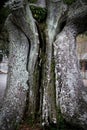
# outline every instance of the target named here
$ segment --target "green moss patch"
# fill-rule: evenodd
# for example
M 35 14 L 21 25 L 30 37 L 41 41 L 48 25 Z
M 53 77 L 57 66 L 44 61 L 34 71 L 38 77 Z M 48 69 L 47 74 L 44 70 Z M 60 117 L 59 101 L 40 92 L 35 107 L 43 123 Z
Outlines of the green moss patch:
M 64 3 L 68 4 L 69 5 L 70 5 L 77 0 L 64 0 Z
M 34 3 L 38 1 L 36 0 L 29 0 L 30 3 Z
M 30 8 L 32 12 L 33 16 L 38 22 L 42 22 L 45 21 L 47 14 L 47 10 L 44 8 L 39 7 L 31 5 Z

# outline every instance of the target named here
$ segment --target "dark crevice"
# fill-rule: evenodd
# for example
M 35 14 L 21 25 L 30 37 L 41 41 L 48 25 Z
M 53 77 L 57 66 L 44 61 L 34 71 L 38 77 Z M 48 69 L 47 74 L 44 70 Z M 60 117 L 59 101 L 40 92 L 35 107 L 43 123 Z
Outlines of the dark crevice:
M 40 114 L 39 116 L 40 112 L 40 99 L 41 93 L 40 95 L 41 91 L 41 86 L 42 74 L 42 70 L 41 59 L 41 55 L 43 44 L 42 45 L 43 42 L 40 28 L 37 22 L 36 23 L 36 24 L 38 32 L 39 36 L 38 34 L 39 38 L 39 42 L 40 42 L 39 48 L 39 52 L 37 53 L 39 53 L 38 60 L 38 81 L 39 79 L 38 84 L 38 88 L 36 98 L 37 98 L 36 103 L 36 104 L 35 107 L 36 105 L 35 112 L 35 117 L 36 119 L 39 118 Z
M 35 117 L 36 119 L 39 118 L 40 120 L 41 117 L 40 116 L 42 112 L 42 106 L 43 92 L 42 84 L 43 74 L 43 65 L 44 59 L 43 55 L 45 54 L 45 42 L 46 42 L 44 38 L 45 33 L 44 35 L 44 29 L 41 28 L 40 25 L 39 26 L 37 22 L 36 25 L 38 30 L 40 45 L 39 53 L 38 62 L 38 66 L 39 76 L 38 80 L 39 78 L 38 89 L 36 97 L 37 97 L 35 112 L 37 113 L 35 113 Z
M 5 4 L 5 2 L 9 1 L 7 0 L 1 0 L 0 3 L 0 8 L 2 8 Z
M 28 71 L 29 58 L 30 54 L 31 45 L 30 40 L 31 39 L 27 38 L 29 44 L 28 49 L 27 59 L 26 70 Z
M 60 25 L 60 33 L 62 31 L 66 24 L 66 21 L 63 21 Z

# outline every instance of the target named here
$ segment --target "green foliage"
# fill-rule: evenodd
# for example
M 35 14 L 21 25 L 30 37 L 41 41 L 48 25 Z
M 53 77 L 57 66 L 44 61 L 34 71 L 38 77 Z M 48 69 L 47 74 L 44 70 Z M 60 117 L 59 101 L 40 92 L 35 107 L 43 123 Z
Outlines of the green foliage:
M 77 0 L 64 0 L 64 3 L 68 4 L 69 5 L 70 5 Z
M 38 1 L 36 0 L 29 0 L 30 3 L 34 3 Z
M 39 7 L 31 5 L 30 8 L 32 12 L 33 16 L 38 22 L 42 22 L 46 19 L 47 11 L 46 9 Z

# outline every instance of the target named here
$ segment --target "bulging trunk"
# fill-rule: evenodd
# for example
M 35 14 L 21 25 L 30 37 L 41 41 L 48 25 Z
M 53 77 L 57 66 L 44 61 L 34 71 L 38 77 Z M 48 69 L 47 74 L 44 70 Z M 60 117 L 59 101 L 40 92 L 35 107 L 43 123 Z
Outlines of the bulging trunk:
M 18 122 L 22 119 L 24 110 L 25 109 L 26 101 L 26 96 L 28 88 L 27 83 L 28 77 L 28 73 L 26 69 L 27 59 L 28 50 L 29 46 L 28 41 L 24 34 L 19 30 L 17 28 L 11 21 L 11 15 L 7 18 L 6 24 L 9 35 L 9 39 L 10 41 L 9 46 L 10 50 L 9 55 L 8 75 L 7 82 L 7 87 L 5 93 L 4 100 L 2 108 L 0 112 L 0 129 L 3 130 L 15 130 L 15 128 Z
M 82 77 L 81 77 L 79 64 L 76 51 L 76 30 L 73 25 L 73 29 L 72 26 L 72 25 L 68 27 L 65 27 L 62 32 L 58 35 L 56 40 L 54 44 L 54 52 L 56 65 L 55 67 L 56 81 L 56 85 L 57 97 L 56 102 L 57 100 L 57 104 L 58 108 L 60 105 L 61 113 L 62 113 L 64 118 L 69 122 L 74 122 L 72 123 L 81 125 L 86 128 L 87 126 L 87 102 L 86 98 L 87 90 L 84 86 L 83 84 Z M 82 107 L 83 105 L 84 107 L 84 108 Z
M 68 5 L 64 4 L 62 0 L 50 0 L 46 1 L 47 13 L 47 17 L 46 24 L 44 32 L 44 37 L 42 38 L 43 33 L 40 32 L 40 27 L 38 30 L 38 25 L 33 17 L 27 0 L 12 0 L 14 1 L 9 0 L 8 4 L 12 12 L 12 13 L 8 18 L 7 23 L 7 27 L 9 35 L 10 46 L 9 65 L 9 69 L 7 85 L 6 91 L 0 117 L 0 126 L 1 130 L 14 130 L 16 125 L 22 118 L 24 112 L 25 104 L 27 105 L 26 113 L 33 122 L 35 119 L 39 122 L 40 120 L 42 124 L 50 125 L 48 124 L 53 123 L 57 123 L 57 118 L 58 114 L 57 111 L 60 107 L 63 117 L 67 120 L 66 121 L 81 125 L 86 129 L 87 125 L 87 99 L 86 93 L 87 95 L 87 89 L 84 87 L 81 76 L 76 52 L 76 43 L 75 39 L 77 34 L 83 32 L 87 22 L 83 22 L 87 17 L 86 13 L 87 11 L 87 7 L 83 5 L 86 0 L 83 0 L 83 4 L 80 3 L 79 0 L 76 1 L 76 7 L 74 3 L 68 7 Z M 36 8 L 40 3 L 40 5 L 44 2 L 45 5 L 45 0 L 38 0 Z M 38 121 L 36 117 L 40 117 Z M 73 13 L 75 8 L 77 10 Z M 36 6 L 33 3 L 32 6 Z M 81 28 L 80 25 L 84 25 Z M 54 48 L 52 47 L 54 42 Z M 81 9 L 79 8 L 81 4 Z M 53 60 L 55 56 L 55 61 Z M 57 82 L 55 86 L 55 81 Z M 83 105 L 85 107 L 82 109 Z M 27 85 L 28 82 L 28 87 Z M 56 80 L 55 79 L 56 76 Z

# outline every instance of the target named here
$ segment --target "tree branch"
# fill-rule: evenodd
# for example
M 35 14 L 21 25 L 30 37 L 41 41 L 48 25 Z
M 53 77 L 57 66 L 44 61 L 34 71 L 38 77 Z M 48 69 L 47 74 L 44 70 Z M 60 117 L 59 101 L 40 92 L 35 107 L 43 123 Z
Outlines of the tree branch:
M 69 9 L 68 16 L 67 15 L 68 19 L 67 17 L 67 23 L 68 25 L 73 24 L 77 30 L 77 34 L 81 33 L 87 30 L 87 1 L 83 0 L 80 1 L 78 0 L 76 2 L 71 5 Z

